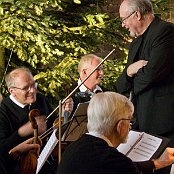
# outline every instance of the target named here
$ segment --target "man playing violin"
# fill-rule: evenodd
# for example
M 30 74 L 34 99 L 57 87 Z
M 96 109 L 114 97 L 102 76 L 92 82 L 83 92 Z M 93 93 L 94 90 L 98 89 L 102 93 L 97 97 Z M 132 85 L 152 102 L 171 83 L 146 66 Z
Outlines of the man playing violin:
M 8 153 L 12 148 L 24 141 L 33 135 L 33 130 L 29 121 L 28 118 L 29 111 L 33 109 L 38 109 L 41 115 L 35 118 L 37 122 L 38 126 L 38 134 L 40 135 L 47 130 L 47 127 L 50 127 L 55 119 L 55 116 L 51 117 L 46 124 L 46 115 L 50 114 L 52 110 L 45 96 L 37 92 L 37 84 L 34 80 L 32 73 L 28 69 L 24 67 L 20 67 L 13 70 L 6 75 L 5 79 L 10 95 L 6 98 L 2 100 L 0 108 L 0 158 L 1 166 L 6 169 L 7 173 L 19 173 L 18 168 L 17 161 L 12 158 Z M 68 99 L 62 107 L 62 110 L 71 112 L 73 105 L 72 99 Z
M 104 88 L 99 86 L 104 76 L 103 65 L 100 65 L 88 79 L 80 86 L 75 95 L 72 96 L 74 104 L 73 112 L 72 113 L 74 112 L 79 102 L 80 103 L 81 103 L 89 101 L 94 93 L 105 91 L 105 89 Z M 73 89 L 74 88 L 82 83 L 86 77 L 88 77 L 93 70 L 101 63 L 101 58 L 97 56 L 94 54 L 87 54 L 83 56 L 82 56 L 79 63 L 78 67 L 78 71 L 80 76 L 77 83 L 73 85 Z

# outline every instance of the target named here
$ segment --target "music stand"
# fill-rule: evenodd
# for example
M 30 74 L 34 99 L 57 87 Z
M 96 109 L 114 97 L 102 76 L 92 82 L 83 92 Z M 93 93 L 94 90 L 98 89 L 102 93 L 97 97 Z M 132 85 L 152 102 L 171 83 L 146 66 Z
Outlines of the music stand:
M 36 174 L 38 174 L 44 164 L 52 152 L 56 146 L 58 142 L 58 141 L 57 135 L 59 131 L 58 129 L 60 128 L 56 129 L 55 129 L 47 142 L 45 146 L 41 152 L 41 153 L 38 158 L 37 163 L 38 161 L 37 166 Z M 61 128 L 61 134 L 63 135 L 71 122 L 72 121 L 68 121 L 68 122 L 62 125 Z
M 69 125 L 62 138 L 63 141 L 74 141 L 81 137 L 81 135 L 87 132 L 87 108 L 89 104 L 89 102 L 85 102 L 83 103 L 79 103 L 76 110 L 75 111 L 71 119 L 71 121 Z
M 79 103 L 71 119 L 67 122 L 61 125 L 61 133 L 62 141 L 74 141 L 78 139 L 82 134 L 86 132 L 87 118 L 87 109 L 89 102 L 85 102 L 87 103 Z M 52 134 L 44 148 L 39 156 L 38 161 L 37 169 L 36 174 L 38 174 L 40 170 L 57 144 L 58 142 L 58 138 L 57 133 L 59 132 L 58 129 L 56 130 L 54 130 Z

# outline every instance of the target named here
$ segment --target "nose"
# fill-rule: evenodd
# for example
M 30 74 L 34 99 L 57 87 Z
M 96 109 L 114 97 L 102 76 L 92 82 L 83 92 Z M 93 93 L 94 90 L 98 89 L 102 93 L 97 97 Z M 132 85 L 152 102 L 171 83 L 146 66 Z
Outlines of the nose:
M 122 23 L 122 27 L 124 28 L 125 27 L 125 23 L 123 21 Z
M 36 91 L 36 88 L 30 87 L 29 90 L 30 93 L 34 93 L 32 92 Z
M 35 92 L 37 88 L 37 83 L 33 84 L 35 85 L 29 87 L 28 91 L 31 92 Z

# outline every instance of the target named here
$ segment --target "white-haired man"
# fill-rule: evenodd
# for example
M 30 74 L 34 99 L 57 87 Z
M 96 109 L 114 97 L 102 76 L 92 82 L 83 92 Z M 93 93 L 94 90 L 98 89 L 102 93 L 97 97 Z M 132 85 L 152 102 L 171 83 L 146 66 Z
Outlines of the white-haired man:
M 57 174 L 87 174 L 91 173 L 104 174 L 144 174 L 152 174 L 154 171 L 171 164 L 174 162 L 174 155 L 173 157 L 174 149 L 172 148 L 167 148 L 160 158 L 150 161 L 135 163 L 130 159 L 121 153 L 115 148 L 121 144 L 121 143 L 125 143 L 127 139 L 129 131 L 131 127 L 130 122 L 133 116 L 134 108 L 132 103 L 124 96 L 117 93 L 111 92 L 102 92 L 94 95 L 89 103 L 87 114 L 88 114 L 88 120 L 87 127 L 89 132 L 85 134 L 79 139 L 68 146 L 63 155 L 58 168 Z

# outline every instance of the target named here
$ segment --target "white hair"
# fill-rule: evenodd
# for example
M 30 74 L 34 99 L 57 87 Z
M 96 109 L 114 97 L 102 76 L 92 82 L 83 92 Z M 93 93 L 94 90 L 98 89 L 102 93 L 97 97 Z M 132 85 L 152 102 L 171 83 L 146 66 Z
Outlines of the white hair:
M 16 68 L 10 72 L 5 76 L 5 80 L 7 87 L 15 86 L 15 80 L 19 75 L 19 73 L 23 72 L 28 74 L 33 77 L 32 73 L 31 72 L 28 68 L 24 67 L 19 67 L 17 68 Z
M 87 112 L 88 117 L 88 121 L 87 126 L 89 133 L 90 131 L 105 135 L 110 135 L 112 132 L 114 127 L 120 118 L 121 119 L 127 117 L 128 112 L 133 109 L 133 105 L 128 99 L 128 98 L 120 94 L 113 92 L 103 92 L 101 93 L 95 94 L 91 100 L 90 101 Z
M 102 59 L 94 54 L 87 54 L 81 57 L 78 67 L 78 71 L 80 75 L 83 69 L 85 69 L 89 68 L 91 66 L 93 59 L 97 59 L 101 60 Z
M 128 8 L 129 6 L 129 11 L 138 11 L 143 15 L 145 15 L 149 13 L 154 13 L 152 4 L 151 0 L 126 0 L 127 4 Z

